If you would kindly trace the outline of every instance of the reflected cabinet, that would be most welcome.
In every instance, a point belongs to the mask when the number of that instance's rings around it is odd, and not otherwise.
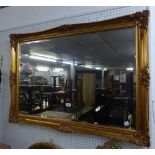
[[[145,146],[149,146],[148,111],[148,98],[149,76],[147,40],[149,11],[145,11],[105,21],[90,23],[67,25],[63,25],[46,31],[24,34],[10,34],[11,44],[11,63],[10,74],[11,102],[9,119],[11,123],[28,123],[50,127],[68,133],[79,133],[110,137],[126,141]]]

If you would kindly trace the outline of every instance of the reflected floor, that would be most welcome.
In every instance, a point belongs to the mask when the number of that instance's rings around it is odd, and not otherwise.
[[[65,112],[53,111],[44,111],[46,112],[42,112],[38,114],[33,114],[34,116],[38,115],[36,116],[42,116],[40,117],[44,116],[52,118],[66,119],[71,119],[72,118],[72,114],[70,113]]]
[[[44,118],[49,118],[65,119],[74,121],[85,122],[93,124],[106,125],[110,126],[123,127],[124,129],[124,120],[120,113],[120,111],[114,111],[110,113],[110,118],[106,113],[106,111],[104,111],[104,105],[103,108],[102,106],[103,110],[96,112],[96,106],[95,108],[91,106],[88,106],[82,109],[77,113],[70,112],[62,110],[56,108],[51,110],[47,109],[43,110],[39,111],[41,110],[36,111],[35,113],[29,114],[23,111],[20,112],[20,113],[29,115]]]

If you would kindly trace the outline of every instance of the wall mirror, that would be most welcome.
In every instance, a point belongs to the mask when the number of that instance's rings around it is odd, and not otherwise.
[[[26,34],[11,34],[11,46],[12,58],[10,75],[11,93],[10,122],[16,122],[36,124],[51,127],[67,133],[73,132],[78,133],[92,134],[101,136],[105,136],[138,144],[147,146],[149,145],[148,124],[148,92],[149,80],[148,65],[147,38],[148,10],[130,15],[114,19],[101,22],[70,25],[65,25],[52,29],[46,31]]]

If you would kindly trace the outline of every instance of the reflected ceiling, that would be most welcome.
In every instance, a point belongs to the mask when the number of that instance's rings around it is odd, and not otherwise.
[[[49,65],[57,65],[63,61],[69,61],[69,62],[74,60],[75,63],[79,65],[91,65],[95,66],[115,68],[115,67],[119,68],[132,67],[135,65],[135,29],[133,28],[125,28],[127,29],[122,29],[106,31],[101,32],[91,33],[80,35],[68,36],[46,40],[41,41],[27,42],[23,43],[21,46],[22,60],[23,62],[30,61],[29,55],[32,53],[38,53],[53,56],[57,58],[57,62],[47,62],[35,60],[31,59],[31,64],[36,64],[44,63]]]

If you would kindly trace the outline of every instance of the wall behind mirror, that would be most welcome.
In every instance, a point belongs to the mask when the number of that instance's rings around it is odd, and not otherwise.
[[[135,128],[136,106],[136,71],[135,62],[136,58],[135,39],[135,28],[123,28],[125,29],[120,29],[101,32],[89,33],[85,34],[48,39],[49,40],[39,40],[28,42],[20,43],[20,64],[19,68],[20,74],[19,110],[21,114],[30,115],[43,118],[56,118],[89,123],[94,124],[114,126],[125,128]]]

